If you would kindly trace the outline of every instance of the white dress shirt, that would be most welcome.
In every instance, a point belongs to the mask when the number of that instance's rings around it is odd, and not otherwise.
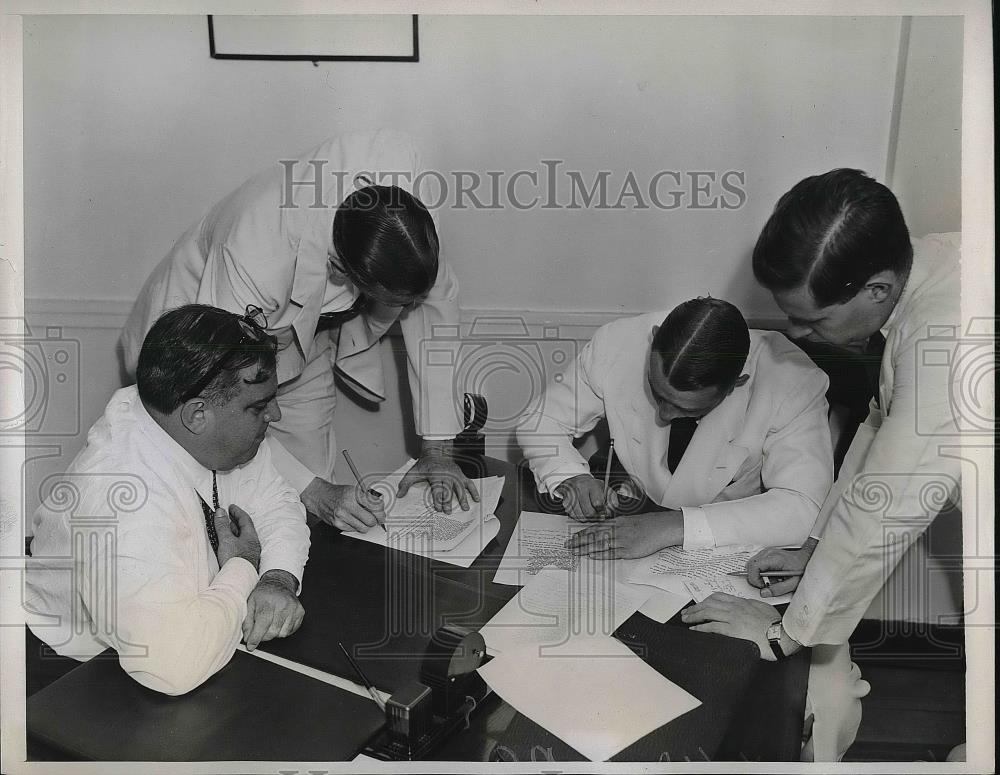
[[[750,330],[751,348],[743,372],[750,378],[700,421],[683,457],[672,474],[666,462],[671,430],[656,425],[657,408],[648,388],[647,369],[653,326],[662,324],[667,312],[656,312],[612,322],[600,328],[560,380],[549,383],[538,413],[523,419],[518,429],[517,438],[541,491],[552,493],[565,479],[591,471],[571,441],[591,429],[606,416],[617,455],[627,472],[638,480],[649,498],[663,507],[683,510],[685,548],[750,543],[781,545],[805,540],[832,483],[832,451],[825,395],[829,379],[801,351],[778,332]]]
[[[217,475],[219,502],[223,509],[234,503],[250,514],[261,542],[259,574],[247,560],[233,557],[221,569],[209,541],[200,498],[212,505],[212,473],[197,462],[149,416],[134,386],[117,390],[68,471],[43,482],[43,500],[33,519],[32,555],[26,576],[25,602],[27,609],[52,619],[32,626],[32,631],[61,655],[85,661],[110,646],[118,650],[121,666],[140,684],[167,694],[183,694],[201,684],[228,662],[241,638],[248,597],[262,574],[273,569],[288,571],[300,581],[310,546],[305,512],[296,492],[276,473],[266,440],[251,462]]]
[[[845,643],[907,549],[949,503],[956,503],[960,489],[960,439],[952,397],[961,399],[963,370],[955,355],[960,339],[960,234],[937,234],[915,241],[912,268],[900,298],[881,331],[887,340],[880,368],[879,405],[872,401],[867,419],[860,427],[814,530],[821,537],[782,621],[789,635],[804,645]]]

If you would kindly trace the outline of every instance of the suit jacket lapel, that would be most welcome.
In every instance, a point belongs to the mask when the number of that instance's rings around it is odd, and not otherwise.
[[[702,419],[682,459],[670,479],[666,494],[670,502],[685,505],[699,505],[712,502],[729,483],[748,454],[748,450],[743,446],[733,443],[744,423],[748,400],[747,386],[737,388],[717,407]],[[665,458],[662,465],[666,468]]]

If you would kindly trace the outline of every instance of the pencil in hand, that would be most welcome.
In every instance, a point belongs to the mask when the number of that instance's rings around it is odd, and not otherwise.
[[[803,571],[770,571],[770,572],[761,572],[761,577],[780,578],[789,578],[800,577],[803,575]],[[747,577],[748,573],[745,571],[732,571],[734,572],[729,572],[725,575],[739,577]]]
[[[351,457],[347,449],[345,447],[343,454],[360,488],[363,487],[362,478]],[[381,499],[381,493],[369,487],[367,490],[368,495],[372,497]],[[387,535],[387,529],[384,522],[379,522],[376,516],[376,521],[382,528]]]

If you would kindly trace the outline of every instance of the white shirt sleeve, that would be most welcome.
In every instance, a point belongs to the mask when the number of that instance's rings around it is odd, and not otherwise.
[[[683,529],[683,541],[682,548],[687,551],[696,549],[716,547],[715,537],[704,510],[699,507],[682,507]]]
[[[240,497],[246,497],[247,509],[252,518],[261,543],[261,556],[259,570],[261,577],[269,570],[283,570],[289,572],[298,580],[300,591],[304,567],[308,557],[310,538],[305,509],[297,493],[279,474],[272,463],[271,450],[271,441],[266,440],[261,446],[257,456],[241,473]]]
[[[173,695],[183,694],[200,685],[229,661],[240,639],[247,598],[259,579],[252,565],[242,558],[232,558],[221,568],[207,588],[199,589],[197,563],[206,559],[192,550],[196,542],[204,542],[203,533],[193,538],[175,514],[183,505],[169,494],[151,492],[142,508],[123,519],[114,535],[114,542],[107,541],[106,525],[94,525],[97,540],[87,542],[89,549],[80,560],[81,594],[96,631],[119,652],[121,667],[140,683],[153,690]],[[97,513],[106,499],[104,490],[97,489],[91,493],[93,507],[84,506],[80,513]]]
[[[605,405],[600,390],[595,350],[599,346],[594,338],[582,350],[573,364],[568,367],[561,381],[552,381],[547,385],[538,413],[524,417],[516,430],[517,440],[537,482],[538,490],[554,495],[555,488],[567,479],[590,472],[587,462],[571,442],[593,428],[605,414]]]
[[[915,332],[894,357],[894,379],[889,413],[882,421],[857,471],[842,487],[802,579],[782,620],[789,635],[804,645],[845,643],[871,602],[907,549],[923,532],[938,513],[955,501],[960,490],[960,440],[949,396],[960,395],[959,373],[937,365],[918,365],[920,332]]]
[[[315,473],[300,461],[275,438],[269,432],[267,436],[267,442],[270,446],[273,466],[282,479],[297,493],[301,494],[316,477],[325,478],[325,476]]]

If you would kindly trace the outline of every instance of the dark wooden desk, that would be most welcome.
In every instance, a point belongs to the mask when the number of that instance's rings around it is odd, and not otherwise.
[[[477,628],[489,620],[520,589],[491,582],[521,510],[540,510],[532,481],[524,470],[496,460],[469,461],[468,475],[504,475],[506,481],[497,515],[501,523],[500,533],[467,570],[341,536],[336,530],[320,523],[312,529],[312,545],[300,596],[306,615],[303,625],[293,637],[262,643],[262,650],[356,681],[356,675],[336,645],[339,640],[352,650],[372,682],[389,692],[419,678],[420,662],[435,629],[449,622]],[[761,661],[753,643],[687,630],[676,617],[664,626],[636,613],[615,634],[661,673],[700,699],[702,705],[623,750],[614,760],[659,761],[727,759],[772,760],[797,758],[809,657],[805,652],[780,665]],[[576,752],[492,695],[473,716],[471,728],[451,739],[435,758],[455,760],[515,759],[526,762],[541,751],[555,760],[582,760]],[[304,702],[283,712],[311,717],[318,711]],[[232,704],[245,704],[237,679],[232,679]],[[143,716],[133,703],[130,723],[141,723]],[[182,710],[190,696],[168,700]],[[266,714],[262,714],[260,735],[266,737]],[[204,686],[208,687],[220,681],[221,672]],[[33,727],[29,702],[28,731]],[[91,668],[90,662],[69,675]],[[261,749],[255,758],[270,758]]]

